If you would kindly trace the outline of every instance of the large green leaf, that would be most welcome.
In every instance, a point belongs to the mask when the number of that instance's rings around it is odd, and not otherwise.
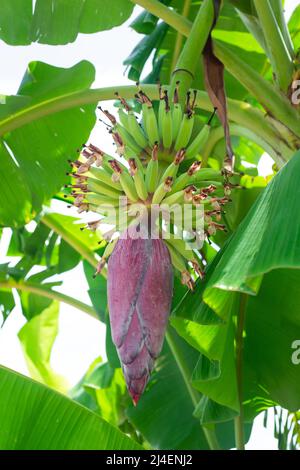
[[[219,327],[219,335],[216,337],[222,342],[224,342],[222,354],[220,358],[220,361],[208,361],[206,356],[200,356],[200,359],[197,364],[192,377],[192,382],[194,386],[204,394],[210,397],[210,399],[237,412],[239,411],[239,407],[237,395],[237,386],[235,376],[235,362],[234,339],[235,332],[233,323],[229,320],[226,327]],[[202,373],[209,370],[208,374]],[[217,366],[218,362],[221,365]],[[217,367],[217,372],[215,369]]]
[[[50,364],[50,359],[52,348],[58,332],[59,310],[59,306],[58,302],[54,301],[40,313],[26,323],[19,332],[18,334],[29,371],[32,378],[45,384],[59,391],[65,392],[68,387],[67,383],[62,376],[53,371]]]
[[[136,450],[140,448],[137,444],[98,416],[82,406],[44,386],[6,368],[0,367],[0,380],[1,384],[0,391],[0,419],[1,423],[0,432],[0,449],[5,450],[107,450]]]
[[[231,238],[219,253],[210,267],[205,285],[197,285],[195,294],[187,294],[174,313],[172,321],[177,330],[190,344],[201,352],[206,357],[199,361],[193,375],[194,385],[217,404],[235,409],[233,385],[237,379],[233,361],[234,357],[233,338],[224,333],[226,328],[230,330],[231,318],[235,321],[241,314],[240,294],[232,291],[241,291],[246,298],[245,315],[246,319],[244,335],[243,396],[246,418],[251,419],[263,409],[277,404],[295,411],[300,405],[299,396],[300,370],[292,361],[292,344],[300,335],[299,297],[300,255],[300,217],[299,213],[300,151],[290,162],[274,177],[258,198],[250,211]],[[205,313],[212,310],[226,321],[225,325],[205,324],[204,319],[211,318]],[[217,410],[210,401],[210,407],[205,410],[211,414]],[[204,300],[196,305],[194,296]],[[224,346],[222,356],[222,344],[229,344],[229,350]],[[218,364],[214,361],[219,361],[220,375],[218,369]],[[194,310],[189,309],[193,302]]]
[[[244,348],[245,365],[244,382],[244,400],[247,405],[246,410],[249,417],[253,416],[260,409],[269,407],[271,401],[291,411],[297,411],[300,407],[300,367],[292,361],[293,350],[292,343],[300,338],[300,315],[299,311],[300,297],[300,269],[277,269],[265,275],[261,287],[257,296],[249,296],[246,312],[246,318]]]
[[[67,110],[36,120],[3,135],[0,144],[1,172],[0,181],[1,185],[0,206],[0,224],[14,227],[25,224],[40,211],[42,204],[56,193],[67,179],[65,174],[68,168],[67,159],[74,156],[78,147],[87,139],[95,121],[94,106],[85,106]],[[24,105],[33,109],[38,105],[54,100],[73,92],[88,88],[94,80],[94,67],[89,63],[84,61],[69,69],[62,69],[39,62],[34,62],[29,65],[18,92],[18,96],[4,98],[4,104],[0,105],[0,115],[3,121],[15,112],[22,114],[22,109]]]
[[[130,397],[127,390],[123,374],[119,363],[116,368],[109,362],[103,363],[100,357],[91,364],[85,375],[76,386],[72,389],[70,393],[73,399],[95,412],[112,425],[116,426],[139,443],[143,443],[143,438],[129,422],[126,416],[125,411],[131,401]]]
[[[10,45],[25,45],[35,41],[44,44],[64,44],[75,41],[78,33],[93,33],[99,31],[108,30],[121,24],[128,19],[132,12],[134,5],[128,0],[50,0],[37,0],[33,9],[33,0],[2,0],[1,5],[0,32],[0,38]]]

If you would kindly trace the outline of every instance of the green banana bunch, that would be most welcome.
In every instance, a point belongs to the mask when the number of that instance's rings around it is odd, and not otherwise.
[[[101,219],[88,224],[89,229],[96,230],[105,224],[114,226],[108,235],[122,231],[138,222],[134,211],[135,204],[140,204],[150,213],[152,205],[158,205],[162,210],[178,205],[183,208],[187,204],[191,209],[190,222],[197,233],[198,207],[203,207],[204,219],[203,223],[205,236],[212,237],[219,231],[227,230],[222,222],[223,206],[230,202],[229,195],[239,185],[230,183],[228,175],[214,169],[201,167],[201,152],[209,137],[212,117],[208,123],[203,123],[199,131],[195,132],[196,93],[188,92],[184,107],[179,102],[179,81],[171,101],[166,88],[159,87],[159,102],[157,108],[139,86],[135,97],[141,109],[141,114],[136,113],[126,100],[116,93],[121,106],[118,111],[119,122],[110,112],[99,107],[106,118],[106,125],[116,145],[118,157],[114,158],[92,144],[84,145],[76,161],[70,161],[72,184],[67,184],[65,198],[74,197],[73,203],[80,213],[90,211],[98,213]],[[182,282],[192,289],[196,278],[204,276],[204,267],[200,255],[172,232],[168,234],[166,241],[174,267],[181,272]],[[113,248],[113,243],[109,243],[104,253],[104,265]],[[162,223],[157,221],[159,231],[162,237],[166,230]],[[169,222],[177,229],[173,215]]]

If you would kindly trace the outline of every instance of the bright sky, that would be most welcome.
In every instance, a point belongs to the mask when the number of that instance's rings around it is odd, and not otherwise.
[[[1,63],[6,65],[1,69],[0,88],[0,94],[14,94],[17,90],[29,61],[37,60],[63,67],[69,67],[82,60],[87,60],[94,64],[96,71],[95,87],[132,84],[125,76],[122,62],[128,55],[141,37],[125,25],[116,29],[91,35],[79,35],[75,43],[64,46],[50,46],[35,44],[29,46],[11,47],[0,41],[0,51]],[[105,360],[105,327],[99,322],[73,308],[62,304],[60,311],[60,327],[58,336],[53,349],[52,358],[52,364],[54,369],[65,376],[71,384],[75,384],[85,372],[92,361],[100,355]],[[17,336],[18,332],[25,322],[19,305],[9,317],[0,333],[0,363],[28,376],[26,366]],[[87,285],[81,266],[63,275],[64,284],[61,291],[82,301],[88,303]],[[277,444],[273,437],[270,429],[265,430],[262,425],[262,416],[255,421],[254,430],[247,448],[252,449],[277,449]],[[101,142],[101,146],[110,152],[112,148],[110,140],[98,124],[92,134],[92,141],[97,144]],[[267,155],[261,165],[261,174],[268,174],[272,161]],[[287,0],[286,5],[286,15],[288,18],[293,10],[298,4],[297,0]],[[8,239],[6,236],[0,245],[0,264],[9,260],[3,256]],[[66,210],[56,205],[55,210]]]

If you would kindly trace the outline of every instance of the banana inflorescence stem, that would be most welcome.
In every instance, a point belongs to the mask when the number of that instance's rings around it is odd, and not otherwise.
[[[196,67],[200,60],[201,54],[207,41],[214,19],[214,8],[212,0],[204,0],[197,14],[185,44],[181,52],[172,74],[172,78],[170,88],[170,96],[172,96],[176,87],[176,82],[180,81],[180,94],[179,98],[182,105],[184,102],[185,96],[192,84],[194,78]]]
[[[181,50],[184,36],[179,32],[177,34],[172,60],[171,70],[171,74],[170,81],[172,77],[172,71],[175,70],[177,61]],[[182,15],[182,17],[186,18],[188,17],[191,5],[191,0],[185,0],[181,15]]]

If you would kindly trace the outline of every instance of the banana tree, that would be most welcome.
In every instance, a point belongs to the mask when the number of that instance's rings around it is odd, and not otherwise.
[[[13,310],[17,291],[26,323],[18,334],[31,377],[42,385],[2,368],[1,397],[3,426],[0,430],[1,448],[182,449],[245,449],[255,417],[264,410],[275,409],[275,432],[280,448],[292,449],[299,447],[300,371],[300,293],[299,288],[300,248],[299,186],[300,176],[299,6],[286,22],[282,0],[202,0],[114,0],[64,2],[56,0],[50,5],[38,0],[33,10],[31,1],[3,0],[0,39],[15,46],[37,42],[55,45],[74,41],[79,33],[89,34],[116,27],[134,15],[129,26],[144,36],[124,62],[131,85],[109,88],[91,88],[95,73],[93,65],[85,60],[66,70],[40,62],[30,62],[16,96],[3,97],[0,109],[1,161],[0,225],[12,232],[7,254],[16,260],[0,266],[0,304],[4,322]],[[60,301],[74,307],[106,324],[107,362],[96,360],[73,390],[50,368],[51,349],[56,336]],[[90,306],[55,289],[61,282],[50,280],[53,275],[61,276],[82,262],[91,300]],[[88,139],[99,114],[116,146],[116,155],[111,155]],[[42,426],[31,437],[18,440],[35,421],[41,396],[50,431],[45,433]],[[78,218],[51,211],[51,198],[93,215],[86,224],[79,214]],[[272,175],[259,176],[258,164],[265,153],[274,160]],[[67,413],[74,421],[66,436],[63,432]],[[174,207],[188,215],[184,228]],[[151,55],[152,67],[146,78],[143,70]],[[115,113],[106,110],[105,102],[114,100]],[[84,426],[79,433],[74,416]],[[34,230],[29,229],[28,222],[34,221]],[[134,5],[142,7],[136,16]]]

